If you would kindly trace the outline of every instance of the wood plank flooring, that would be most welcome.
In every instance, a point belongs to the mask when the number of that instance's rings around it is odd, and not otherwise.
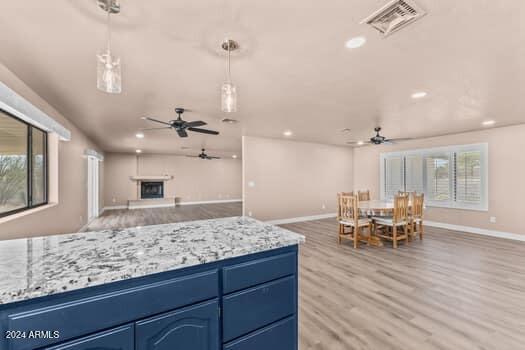
[[[398,349],[403,350],[445,349],[456,350],[514,350],[525,349],[525,243],[427,227],[425,240],[412,242],[407,246],[402,242],[397,250],[391,249],[391,243],[385,242],[385,247],[377,248],[362,245],[356,250],[351,247],[352,242],[346,241],[341,245],[337,245],[337,225],[333,218],[281,226],[306,235],[306,243],[300,247],[300,350]],[[109,211],[89,225],[89,230],[147,225],[241,215],[241,203],[225,203],[165,208]]]
[[[92,221],[85,230],[87,231],[96,231],[106,229],[132,227],[179,222],[186,221],[212,219],[216,218],[238,216],[242,216],[242,202],[234,202],[230,203],[203,204],[195,205],[185,205],[174,207],[125,210],[110,210],[106,211],[98,218]]]
[[[281,226],[306,235],[306,242],[300,249],[300,350],[381,349],[419,350],[424,349],[485,349],[510,350],[525,349],[525,243],[427,227],[425,240],[412,242],[406,247],[402,242],[397,250],[393,250],[390,242],[380,249],[363,245],[356,250],[351,247],[352,242],[346,240],[340,247],[337,243],[337,227],[334,218]]]

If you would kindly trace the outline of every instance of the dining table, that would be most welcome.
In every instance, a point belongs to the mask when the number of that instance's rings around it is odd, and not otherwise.
[[[376,216],[388,216],[392,214],[394,208],[394,204],[393,200],[370,200],[366,201],[358,201],[358,207],[361,215],[369,217]],[[383,246],[383,244],[379,237],[375,236],[372,231],[366,240],[370,246]],[[409,205],[409,210],[412,203],[410,200]]]

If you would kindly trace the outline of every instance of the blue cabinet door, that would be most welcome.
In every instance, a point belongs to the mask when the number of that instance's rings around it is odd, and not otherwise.
[[[135,334],[136,350],[173,350],[177,349],[190,350],[219,350],[219,324],[218,303],[215,299],[214,301],[203,303],[150,318],[136,323]]]
[[[120,327],[85,337],[80,338],[66,343],[55,346],[45,348],[45,350],[134,350],[134,341],[133,324]]]

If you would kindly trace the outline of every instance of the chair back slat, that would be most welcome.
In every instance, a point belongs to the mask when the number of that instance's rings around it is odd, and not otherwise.
[[[358,191],[358,197],[359,201],[369,201],[370,199],[370,191],[368,190],[364,191]]]
[[[414,193],[412,197],[412,217],[419,219],[423,219],[424,199],[424,194],[422,193],[420,194]]]
[[[350,192],[343,192],[337,193],[337,219],[338,221],[341,220],[341,202],[340,197],[344,195],[345,196],[353,196],[354,194],[354,192],[352,191]]]
[[[339,208],[340,206],[340,220],[347,221],[356,221],[357,223],[358,217],[358,197],[354,196],[340,195],[339,197],[340,203]]]
[[[394,203],[393,222],[396,223],[402,222],[408,220],[408,213],[409,199],[408,195],[396,195],[394,198]]]

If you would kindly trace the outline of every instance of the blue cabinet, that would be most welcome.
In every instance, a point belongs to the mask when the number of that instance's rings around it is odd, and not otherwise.
[[[218,350],[297,350],[297,297],[298,293],[297,264],[297,245],[264,252],[102,285],[9,304],[0,305],[0,350]],[[44,335],[59,332],[60,337],[7,338],[7,334],[15,332],[27,333],[37,331]]]
[[[150,318],[136,323],[136,350],[172,350],[176,349],[207,350],[219,350],[219,329],[218,325],[219,313],[219,305],[217,301],[212,301]]]
[[[133,325],[128,325],[98,333],[59,345],[45,348],[45,350],[134,350],[134,336]]]

